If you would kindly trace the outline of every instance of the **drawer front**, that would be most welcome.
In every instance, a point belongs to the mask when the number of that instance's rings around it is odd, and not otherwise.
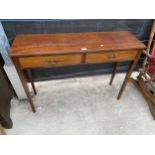
[[[86,57],[86,63],[90,64],[93,63],[91,64],[95,63],[110,62],[122,61],[133,60],[136,56],[138,51],[134,50],[136,51],[114,51],[110,52],[112,51],[106,51],[105,53],[105,50],[102,54],[102,52],[98,53],[89,53]]]
[[[63,66],[74,65],[81,64],[81,55],[79,54],[74,55],[76,54],[72,55],[65,55],[49,56],[45,56],[29,57],[24,57],[19,59],[20,63],[22,68],[34,68],[51,67]]]

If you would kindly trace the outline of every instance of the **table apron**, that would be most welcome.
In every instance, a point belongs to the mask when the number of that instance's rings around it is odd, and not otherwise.
[[[27,57],[20,57],[18,58],[21,68],[25,69],[30,68],[42,68],[55,67],[72,66],[86,64],[95,64],[113,62],[117,62],[134,60],[139,51],[137,50],[127,50],[125,51],[113,51],[107,52],[107,51],[91,53],[70,54],[58,55],[33,56]]]

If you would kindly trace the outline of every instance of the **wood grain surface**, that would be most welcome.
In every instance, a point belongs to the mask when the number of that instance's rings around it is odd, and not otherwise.
[[[121,99],[120,98],[126,86],[132,72],[136,65],[141,54],[143,49],[145,49],[145,45],[139,41],[136,37],[129,32],[120,31],[118,32],[97,32],[73,33],[51,34],[40,34],[22,35],[18,35],[15,39],[10,51],[10,55],[12,58],[18,73],[21,80],[31,106],[33,112],[36,112],[35,107],[32,100],[31,95],[27,86],[23,71],[25,69],[38,68],[49,67],[70,66],[84,64],[96,64],[100,63],[111,62],[132,61],[130,65],[118,95],[117,99]],[[117,68],[115,66],[111,81],[113,81],[114,77],[116,73]],[[31,79],[31,83],[35,93],[36,90],[31,76],[29,76]]]
[[[145,45],[140,42],[136,37],[129,32],[123,31],[120,31],[116,32],[94,32],[76,33],[72,33],[50,34],[37,34],[21,35],[17,35],[10,50],[10,54],[12,57],[15,56],[32,56],[58,54],[73,53],[77,53],[82,52],[85,50],[88,52],[104,51],[121,50],[140,49],[144,49]]]

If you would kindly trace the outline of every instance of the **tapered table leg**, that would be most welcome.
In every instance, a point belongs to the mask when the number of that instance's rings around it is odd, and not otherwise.
[[[25,81],[25,77],[22,69],[20,66],[20,63],[18,62],[18,58],[13,58],[14,63],[17,71],[20,79],[21,81],[26,94],[31,107],[33,112],[36,112],[33,102],[32,98],[29,91],[26,80]]]
[[[118,94],[117,99],[119,100],[127,84],[127,83],[130,79],[131,74],[133,71],[138,61],[141,54],[141,52],[138,52],[138,53],[134,61],[131,62],[126,75],[122,85]]]
[[[116,73],[118,69],[118,67],[120,63],[118,62],[116,62],[113,70],[112,75],[110,80],[109,85],[112,85],[112,83],[116,74]]]
[[[31,84],[35,95],[37,94],[37,93],[34,83],[32,76],[31,70],[29,69],[27,69],[28,78],[29,78]]]

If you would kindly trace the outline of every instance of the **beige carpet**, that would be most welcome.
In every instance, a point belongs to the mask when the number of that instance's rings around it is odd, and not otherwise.
[[[134,86],[131,82],[128,84],[124,93],[122,97],[119,101],[116,98],[123,79],[125,74],[118,74],[116,77],[112,86],[107,85],[111,75],[93,76],[86,77],[80,78],[73,78],[60,80],[56,80],[36,83],[37,90],[38,92],[37,96],[33,98],[37,111],[38,112],[33,113],[30,108],[28,102],[20,102],[14,98],[12,101],[11,117],[12,117],[14,125],[12,129],[6,130],[7,134],[155,134],[155,122],[152,117],[150,113],[146,102],[143,97]]]

